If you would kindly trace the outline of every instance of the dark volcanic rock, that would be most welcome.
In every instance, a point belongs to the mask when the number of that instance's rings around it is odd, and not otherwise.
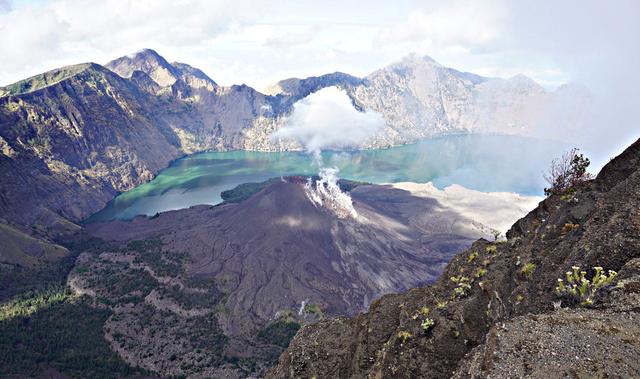
[[[128,222],[118,221],[88,225],[87,229],[92,235],[121,245],[136,240],[160,239],[163,250],[185,257],[187,264],[184,275],[162,280],[183,283],[190,278],[211,281],[225,298],[215,307],[225,310],[216,313],[217,319],[229,341],[225,346],[226,355],[242,354],[263,363],[264,350],[273,346],[261,346],[255,334],[284,318],[304,322],[323,316],[352,315],[367,308],[371,301],[385,294],[403,291],[413,286],[433,282],[452,255],[468,246],[472,240],[484,234],[475,223],[441,206],[434,200],[412,196],[408,192],[384,186],[358,185],[350,192],[359,218],[341,218],[325,207],[317,207],[306,196],[304,182],[291,177],[292,182],[276,180],[244,201],[216,206],[198,206],[183,210],[164,213],[152,218],[140,217]],[[74,287],[83,293],[93,293],[117,300],[96,285],[93,279],[72,280]],[[79,265],[98,266],[106,259],[117,259],[108,254],[101,258],[82,255]],[[159,368],[148,363],[137,361],[136,352],[123,352],[124,358],[153,370]],[[161,362],[161,351],[149,351],[150,356]],[[166,367],[159,371],[168,374],[177,374],[174,368]],[[115,263],[108,267],[111,272],[125,269]],[[152,295],[147,295],[145,302],[156,302]],[[179,340],[166,342],[172,346]]]
[[[124,242],[160,236],[169,250],[189,252],[192,260],[189,271],[193,276],[228,278],[223,289],[230,291],[229,307],[235,311],[228,323],[232,333],[250,333],[254,321],[272,319],[277,311],[285,309],[298,310],[302,301],[321,304],[325,313],[345,315],[365,309],[372,300],[385,293],[398,292],[419,284],[433,281],[453,254],[467,246],[482,233],[473,222],[441,208],[436,201],[412,196],[404,191],[385,187],[366,185],[357,187],[352,193],[355,208],[365,220],[341,219],[327,209],[316,207],[307,197],[301,184],[276,181],[242,203],[217,206],[197,206],[189,209],[164,213],[151,219],[140,217],[130,221],[117,221],[87,225],[88,232],[97,237],[110,241]],[[450,229],[455,219],[460,228]],[[380,206],[381,197],[388,203]],[[256,297],[258,289],[263,296]]]
[[[640,375],[637,359],[640,346],[640,331],[637,326],[640,299],[638,293],[640,278],[637,261],[640,254],[640,139],[606,166],[594,181],[579,189],[572,199],[548,198],[536,209],[515,224],[508,234],[508,242],[495,244],[479,241],[453,259],[435,285],[410,290],[406,294],[386,296],[372,304],[369,312],[350,319],[338,318],[303,327],[268,377],[274,378],[297,377],[340,378],[366,377],[445,378],[454,374],[458,377],[506,377],[608,376],[635,377]],[[555,292],[558,277],[563,279],[572,266],[580,266],[591,277],[594,265],[619,272],[617,286],[601,289],[590,308],[583,308],[570,299],[558,297]],[[426,331],[421,324],[428,317],[435,325]],[[568,309],[556,310],[559,299]]]

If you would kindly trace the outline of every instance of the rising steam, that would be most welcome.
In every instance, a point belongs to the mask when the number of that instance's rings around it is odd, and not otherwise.
[[[285,125],[272,136],[276,138],[291,139],[298,141],[310,152],[314,154],[324,149],[339,149],[357,146],[372,136],[385,125],[383,117],[379,113],[372,111],[359,112],[353,106],[351,101],[346,92],[336,87],[328,87],[318,91],[295,103],[293,110]]]
[[[342,191],[337,183],[338,179],[338,168],[331,168],[321,167],[319,171],[320,179],[313,182],[310,177],[305,187],[305,192],[312,203],[318,207],[323,206],[336,214],[340,218],[349,218],[358,219],[358,214],[353,206],[351,198],[349,194]]]
[[[346,193],[341,191],[338,185],[338,178],[339,169],[335,167],[324,167],[321,155],[322,149],[341,149],[357,146],[373,136],[385,124],[381,115],[373,111],[359,112],[353,106],[350,99],[346,93],[336,87],[329,87],[320,90],[297,102],[284,127],[274,134],[275,138],[293,139],[301,143],[314,158],[314,163],[318,165],[320,179],[314,182],[310,179],[305,187],[308,198],[315,206],[322,206],[332,211],[339,217],[357,219],[358,215],[352,204],[351,197]]]

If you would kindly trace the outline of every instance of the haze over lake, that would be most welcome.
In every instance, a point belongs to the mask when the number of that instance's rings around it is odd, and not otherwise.
[[[339,168],[341,178],[377,183],[410,182],[433,182],[439,189],[454,184],[485,192],[513,192],[526,195],[541,195],[545,184],[541,174],[549,165],[550,157],[558,156],[569,147],[555,142],[521,137],[493,135],[458,135],[427,139],[415,144],[380,150],[344,151],[326,151],[322,153],[324,165]],[[116,219],[130,219],[138,215],[153,215],[159,212],[185,208],[199,204],[217,204],[222,202],[221,193],[242,183],[257,182],[284,175],[315,175],[319,169],[309,154],[302,152],[284,152],[274,153],[242,151],[198,153],[178,160],[152,180],[118,196],[102,210],[89,218],[88,222],[102,221]]]

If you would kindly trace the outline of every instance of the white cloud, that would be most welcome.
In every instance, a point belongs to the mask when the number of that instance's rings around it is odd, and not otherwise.
[[[323,149],[348,147],[365,141],[385,125],[381,115],[373,111],[359,112],[353,106],[350,99],[346,93],[336,87],[330,87],[319,90],[294,104],[294,109],[283,128],[274,134],[274,138],[294,139],[303,144],[308,151],[317,152]]]
[[[507,13],[503,6],[494,1],[486,1],[458,0],[411,10],[405,22],[394,25],[381,29],[377,40],[383,44],[411,44],[414,51],[426,54],[431,54],[445,50],[451,53],[466,53],[474,49],[486,49],[495,45],[498,40],[504,40],[506,36],[503,29],[504,20]]]
[[[305,27],[298,27],[293,30],[289,30],[277,32],[267,38],[265,45],[281,49],[287,49],[296,46],[309,43],[313,41],[317,34],[321,31],[321,27],[316,25]]]
[[[155,49],[169,60],[183,61],[201,69],[222,85],[245,83],[260,89],[290,76],[303,77],[338,71],[363,76],[412,52],[431,56],[445,66],[491,76],[509,77],[522,72],[551,88],[568,80],[580,81],[594,91],[602,111],[593,123],[599,125],[608,139],[627,140],[637,137],[637,90],[640,86],[637,68],[640,64],[640,24],[636,20],[640,11],[640,1],[620,0],[610,4],[595,0],[538,1],[514,0],[470,1],[404,0],[393,4],[382,0],[371,0],[365,4],[354,0],[298,1],[294,2],[237,0],[232,2],[220,0],[95,1],[85,0],[0,0],[0,86],[64,65],[90,61],[101,63],[146,47]]]
[[[174,1],[170,0],[125,2],[117,0],[96,1],[74,0],[54,0],[47,3],[15,7],[0,15],[0,56],[3,62],[0,71],[0,82],[20,79],[16,75],[34,74],[61,65],[77,63],[81,61],[93,61],[104,62],[143,47],[161,46],[168,49],[177,50],[182,47],[203,44],[221,34],[233,25],[254,19],[265,6],[245,0],[237,0],[232,3],[221,1],[191,0]]]

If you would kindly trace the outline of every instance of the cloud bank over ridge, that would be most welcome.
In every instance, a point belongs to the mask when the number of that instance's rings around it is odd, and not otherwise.
[[[332,149],[347,148],[362,143],[374,135],[377,131],[385,126],[385,121],[381,115],[373,111],[361,112],[355,109],[346,92],[336,87],[328,87],[318,91],[295,103],[294,108],[284,127],[274,134],[274,138],[292,139],[298,141],[310,152],[318,152],[323,149]]]

